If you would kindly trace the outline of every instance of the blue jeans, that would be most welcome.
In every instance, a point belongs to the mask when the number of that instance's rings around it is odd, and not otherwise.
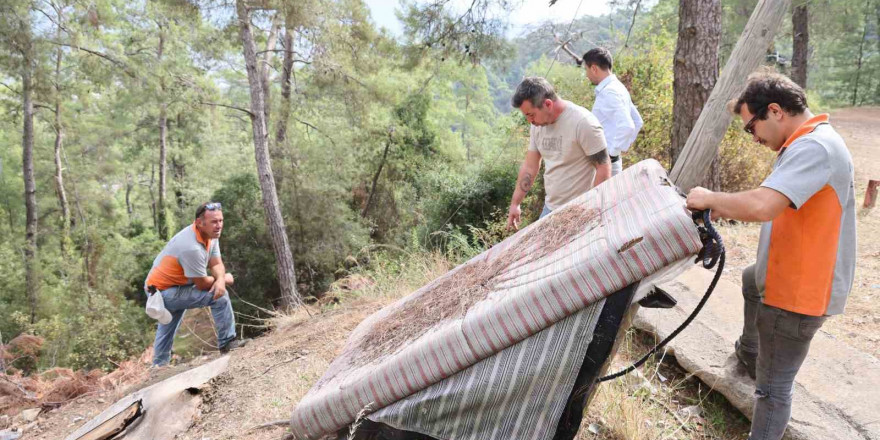
[[[166,309],[171,313],[172,319],[168,324],[158,324],[154,345],[153,366],[162,366],[168,364],[170,360],[173,340],[184,314],[187,309],[210,307],[218,337],[218,346],[222,347],[232,341],[236,337],[234,317],[230,299],[228,293],[214,301],[212,293],[198,289],[193,285],[171,287],[161,292]]]
[[[807,355],[812,339],[827,317],[803,315],[763,304],[762,295],[756,285],[754,264],[744,270],[742,291],[745,303],[744,312],[744,326],[740,344],[745,351],[757,352],[757,357],[755,403],[749,440],[778,440],[782,438],[790,418],[795,378]]]
[[[540,213],[539,219],[540,219],[548,215],[553,211],[545,205],[542,210],[541,215]]]

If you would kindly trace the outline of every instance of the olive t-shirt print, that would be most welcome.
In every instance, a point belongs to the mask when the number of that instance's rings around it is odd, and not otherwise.
[[[531,127],[529,149],[540,153],[545,164],[544,181],[546,192],[545,205],[551,210],[556,209],[592,188],[595,175],[595,166],[589,161],[588,156],[601,152],[607,147],[602,127],[595,116],[587,109],[565,100],[566,108],[554,123],[539,127]]]

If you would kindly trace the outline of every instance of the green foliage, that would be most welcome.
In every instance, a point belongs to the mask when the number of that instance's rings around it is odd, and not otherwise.
[[[156,324],[146,316],[141,307],[128,301],[111,302],[107,297],[96,295],[88,297],[83,296],[71,299],[64,313],[55,314],[39,321],[30,327],[31,331],[45,338],[48,342],[43,346],[42,366],[64,365],[76,369],[92,369],[97,368],[110,371],[122,361],[140,353],[152,340],[152,329]]]
[[[258,312],[249,308],[238,300],[242,299],[261,307],[271,309],[272,299],[278,298],[280,291],[275,274],[275,260],[267,230],[261,202],[260,188],[256,177],[249,173],[232,176],[212,195],[211,200],[222,203],[224,216],[224,229],[220,239],[222,256],[226,270],[235,276],[236,282],[231,288],[234,308],[237,312],[252,316],[258,316]]]
[[[474,232],[490,227],[499,217],[503,216],[505,223],[513,185],[517,178],[518,166],[514,163],[486,163],[480,168],[475,169],[468,174],[456,177],[442,174],[434,174],[431,186],[433,196],[424,202],[425,222],[419,226],[418,230],[425,243],[443,249],[449,243],[454,243],[447,234],[435,235],[438,231],[454,232],[453,237],[467,237],[467,242],[476,237]],[[526,209],[524,215],[526,219],[535,219],[540,212],[532,208],[535,204],[527,200],[523,204]],[[541,193],[542,181],[530,192],[530,198]]]

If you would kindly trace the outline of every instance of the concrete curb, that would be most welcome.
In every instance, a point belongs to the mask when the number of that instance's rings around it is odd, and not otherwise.
[[[880,361],[839,341],[821,329],[812,342],[810,353],[796,380],[793,411],[786,438],[799,440],[803,439],[880,440]],[[732,404],[750,418],[753,406],[754,381],[749,378],[732,353],[734,342],[741,332],[743,307],[740,286],[721,279],[711,298],[696,319],[668,345],[681,366],[727,397]],[[671,333],[692,311],[710,283],[713,273],[695,266],[672,281],[661,286],[679,301],[674,309],[640,309],[633,323],[637,328],[655,333],[662,338]]]

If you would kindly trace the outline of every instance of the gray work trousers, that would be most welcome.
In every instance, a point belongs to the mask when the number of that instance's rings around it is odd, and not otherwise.
[[[751,265],[743,271],[744,322],[743,333],[740,339],[742,349],[757,354],[755,403],[749,440],[778,440],[782,438],[790,419],[794,384],[794,380],[809,351],[810,343],[815,334],[825,321],[826,316],[811,316],[796,313],[763,304],[762,295],[758,290],[755,275],[755,266]]]

